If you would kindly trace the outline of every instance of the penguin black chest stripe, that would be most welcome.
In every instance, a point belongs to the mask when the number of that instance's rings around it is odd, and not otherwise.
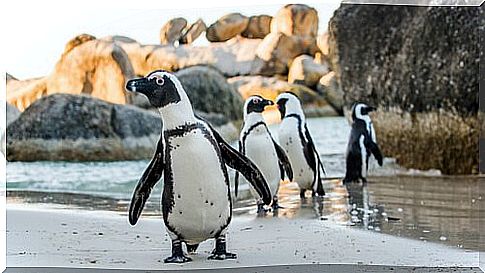
[[[176,231],[176,228],[171,225],[168,218],[175,204],[174,198],[174,175],[172,163],[172,150],[175,148],[171,144],[175,138],[183,137],[191,133],[196,130],[202,133],[203,137],[208,140],[214,151],[219,159],[219,164],[224,176],[224,180],[227,186],[227,199],[229,203],[230,209],[229,208],[230,213],[224,224],[215,232],[217,236],[229,225],[232,217],[232,205],[230,193],[228,172],[223,159],[222,158],[220,149],[216,141],[205,124],[197,122],[198,123],[185,124],[173,129],[164,131],[164,138],[166,145],[165,162],[167,162],[164,177],[164,186],[162,196],[162,206],[163,218],[167,228],[181,239],[185,239],[183,235]]]
[[[266,124],[262,121],[258,121],[260,122],[257,122],[251,126],[249,128],[245,134],[243,135],[242,140],[243,149],[242,150],[244,155],[245,153],[245,143],[246,139],[253,130],[260,126],[262,126],[266,127]]]

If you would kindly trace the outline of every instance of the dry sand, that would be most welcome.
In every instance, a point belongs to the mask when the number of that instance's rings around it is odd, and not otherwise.
[[[478,267],[478,252],[457,249],[442,245],[356,229],[325,221],[306,219],[256,218],[248,216],[236,216],[230,226],[228,237],[228,250],[238,254],[238,260],[214,261],[206,260],[213,247],[213,240],[201,244],[197,254],[192,256],[193,262],[180,265],[163,263],[163,259],[170,254],[170,241],[163,225],[162,219],[147,219],[143,217],[135,227],[128,225],[127,217],[109,212],[71,210],[42,209],[27,206],[7,205],[7,267],[25,266],[88,267],[124,268],[153,270],[158,269],[178,269],[242,267],[268,265],[323,264],[333,264],[338,263],[360,265],[364,264],[402,266],[457,266]]]

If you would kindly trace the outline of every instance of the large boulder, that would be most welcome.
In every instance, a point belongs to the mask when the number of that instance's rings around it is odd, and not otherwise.
[[[222,114],[232,120],[242,119],[242,107],[243,103],[241,97],[233,87],[229,84],[224,76],[216,69],[205,66],[194,66],[178,71],[175,74],[181,82],[186,92],[193,105],[194,109],[208,113],[217,113]]]
[[[127,80],[133,78],[135,74],[129,58],[125,51],[116,43],[96,39],[83,42],[63,53],[51,74],[45,77],[25,80],[9,80],[7,83],[7,101],[15,106],[22,111],[36,100],[46,95],[58,93],[87,94],[100,99],[115,103],[135,103],[140,101],[140,97],[136,95],[125,92],[125,84]],[[74,44],[71,40],[66,47]],[[73,39],[80,42],[83,39]],[[122,44],[134,44],[124,42]]]
[[[343,108],[345,104],[344,97],[344,93],[341,89],[336,78],[335,74],[336,73],[332,71],[323,76],[319,81],[316,87],[318,91],[322,94],[325,99],[335,110],[339,115],[345,114]]]
[[[249,20],[247,17],[239,13],[231,13],[222,17],[208,27],[206,31],[206,37],[208,41],[213,42],[223,42],[228,40],[240,34],[247,28]]]
[[[320,51],[323,55],[329,55],[329,49],[328,40],[329,36],[328,32],[325,32],[324,34],[318,35],[316,39],[317,45]]]
[[[251,16],[250,15],[248,24],[246,28],[241,34],[242,37],[253,39],[257,38],[258,39],[262,39],[267,35],[270,33],[270,28],[272,17],[268,15],[259,15],[257,16]]]
[[[94,97],[110,102],[123,104],[124,103],[130,102],[130,95],[125,92],[125,82],[129,79],[134,77],[134,72],[129,59],[124,50],[116,44],[100,40],[92,40],[79,45],[72,49],[67,53],[63,55],[56,65],[53,73],[49,75],[46,82],[47,94],[61,93],[82,94],[88,94]]]
[[[313,57],[306,55],[301,55],[294,59],[290,67],[288,75],[288,82],[291,83],[303,84],[309,87],[315,87],[323,75],[327,74],[329,71],[327,64],[319,64],[314,61]]]
[[[282,33],[288,36],[307,36],[316,37],[318,30],[318,14],[315,9],[303,4],[289,4],[280,9],[274,17],[271,23],[271,33]]]
[[[154,45],[145,45],[137,43],[131,43],[115,42],[127,53],[132,64],[136,75],[145,75],[157,69],[162,69],[170,71],[177,71],[184,68],[199,65],[206,65],[215,67],[226,76],[230,76],[256,74],[260,73],[263,61],[256,57],[256,50],[262,40],[256,39],[249,39],[238,37],[222,43],[212,43],[206,46],[181,45],[178,47]]]
[[[20,117],[9,125],[7,131],[7,160],[14,161],[59,160],[78,161],[131,160],[152,158],[160,134],[162,124],[159,112],[146,110],[130,105],[113,104],[84,95],[54,94],[38,100],[23,112]],[[205,118],[228,140],[234,140],[237,131],[232,123],[219,114],[198,113]]]
[[[179,41],[182,44],[190,44],[194,42],[207,28],[206,25],[202,19],[198,19],[198,20],[189,26],[184,32],[182,36]]]
[[[9,103],[14,106],[21,111],[22,111],[26,108],[32,103],[39,98],[47,94],[47,86],[46,88],[47,77],[43,77],[39,78],[35,78],[24,80],[11,79],[7,81],[6,86],[6,98]]]
[[[86,42],[97,39],[96,38],[96,37],[89,34],[80,34],[68,41],[65,46],[64,53],[62,54],[65,54],[72,50],[74,48]]]
[[[21,116],[7,127],[7,161],[64,160],[123,160],[149,158],[153,153],[153,149],[161,129],[161,121],[157,113],[151,112],[132,106],[126,106],[108,103],[91,97],[67,94],[56,94],[39,99],[23,112]]]
[[[183,36],[183,30],[187,27],[187,23],[186,19],[182,18],[178,17],[180,18],[174,18],[165,23],[162,27],[160,31],[160,44],[165,45],[172,45],[177,41]]]
[[[385,155],[396,157],[399,164],[407,167],[421,169],[436,168],[447,174],[467,174],[477,172],[479,128],[477,114],[478,110],[479,68],[479,37],[478,26],[483,25],[484,21],[479,7],[429,7],[357,5],[343,5],[335,13],[329,24],[329,47],[331,64],[341,87],[345,94],[344,98],[347,108],[356,100],[364,101],[379,108],[373,116],[378,140]]]
[[[6,103],[6,126],[7,126],[14,121],[19,117],[21,112],[15,107],[8,103]]]
[[[260,69],[259,74],[267,76],[271,76],[277,74],[285,74],[288,72],[288,68],[294,58],[302,54],[308,54],[313,55],[316,51],[316,41],[313,39],[306,39],[308,37],[290,36],[280,33],[271,33],[266,36],[258,47],[256,53],[257,57],[263,61],[264,61],[263,67]]]
[[[21,113],[20,112],[17,108],[13,106],[8,103],[6,103],[6,123],[5,125],[7,126],[14,121],[19,117]],[[0,127],[0,151],[4,156],[5,154],[5,149],[6,151],[5,142],[5,136],[6,130],[5,132],[6,127],[2,127],[1,129]]]

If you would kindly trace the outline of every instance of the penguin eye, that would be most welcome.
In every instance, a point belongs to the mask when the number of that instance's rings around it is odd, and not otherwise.
[[[164,79],[162,78],[156,78],[155,83],[156,81],[156,84],[161,86],[164,85]]]
[[[253,105],[254,104],[258,104],[259,103],[259,99],[255,98],[252,100]]]

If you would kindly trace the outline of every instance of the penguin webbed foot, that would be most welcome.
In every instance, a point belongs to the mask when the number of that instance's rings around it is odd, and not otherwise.
[[[176,240],[172,241],[172,256],[168,257],[164,259],[164,263],[183,263],[192,261],[192,259],[191,258],[184,255],[182,248],[182,244],[179,240]]]
[[[269,210],[264,207],[264,203],[262,201],[258,201],[257,204],[257,215],[262,216],[264,216],[268,211]]]
[[[236,253],[231,253],[226,251],[226,246],[225,235],[222,235],[222,236],[216,239],[215,248],[212,252],[208,259],[213,260],[217,260],[236,259],[237,257]]]
[[[183,254],[181,255],[173,255],[164,259],[164,263],[183,263],[192,261],[192,259],[191,258],[186,256]]]
[[[280,206],[278,202],[278,201],[277,197],[276,200],[274,197],[272,204],[271,208],[272,208],[273,211],[276,211],[281,208],[282,209],[285,207]]]
[[[224,253],[215,253],[208,257],[209,260],[222,260],[231,259],[235,259],[237,258],[237,254],[233,253],[226,252]]]

